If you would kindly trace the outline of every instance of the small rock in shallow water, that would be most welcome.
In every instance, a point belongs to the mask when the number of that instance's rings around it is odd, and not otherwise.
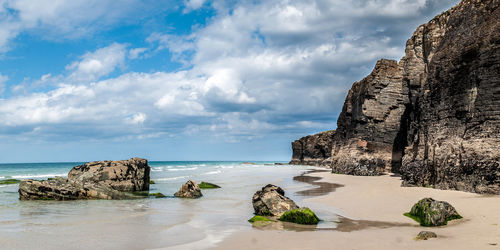
[[[421,231],[416,237],[415,239],[418,240],[426,240],[430,238],[437,238],[437,237],[436,233],[429,231]]]
[[[196,182],[192,180],[189,180],[189,181],[182,185],[178,192],[177,192],[173,195],[180,198],[198,198],[202,196],[202,194],[200,188]]]
[[[448,221],[463,218],[457,212],[454,207],[447,202],[443,201],[437,201],[431,198],[424,198],[416,203],[411,209],[410,213],[405,213],[404,215],[411,218],[420,223],[421,226],[439,226],[446,225]]]
[[[202,181],[199,185],[200,189],[208,189],[221,188],[221,187],[217,185],[212,183],[204,182]]]

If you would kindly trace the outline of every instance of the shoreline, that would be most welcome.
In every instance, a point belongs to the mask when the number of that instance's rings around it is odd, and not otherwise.
[[[388,175],[378,176],[355,176],[334,174],[321,171],[306,172],[300,176],[309,176],[302,179],[317,187],[296,192],[307,192],[320,189],[326,185],[337,187],[327,194],[309,197],[303,200],[301,205],[318,204],[329,208],[339,215],[340,221],[336,229],[317,229],[301,231],[297,231],[270,229],[250,229],[236,232],[223,239],[214,249],[350,249],[499,249],[500,243],[500,196],[486,195],[450,190],[442,190],[420,187],[401,187],[401,180],[395,176]],[[460,220],[450,221],[447,226],[437,227],[421,227],[414,221],[404,216],[417,201],[426,197],[430,197],[448,202],[453,205],[464,218]],[[422,241],[413,240],[420,231],[434,231],[439,238]]]

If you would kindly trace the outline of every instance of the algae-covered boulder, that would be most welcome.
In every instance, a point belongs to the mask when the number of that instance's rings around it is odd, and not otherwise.
[[[412,208],[410,212],[403,214],[409,217],[420,223],[421,226],[439,226],[446,225],[448,221],[462,218],[455,209],[454,207],[447,202],[443,201],[437,201],[431,198],[424,198],[416,203]]]
[[[202,194],[200,188],[196,182],[192,180],[190,180],[181,186],[181,187],[178,192],[177,192],[173,195],[180,198],[198,198],[202,196]]]
[[[266,217],[257,215],[248,220],[251,223],[262,221],[272,221]]]
[[[285,212],[278,220],[295,223],[299,224],[312,225],[318,224],[320,220],[315,214],[315,213],[308,208],[303,208],[295,209]]]
[[[285,196],[285,192],[280,187],[270,184],[268,184],[259,191],[258,191],[253,195],[252,202],[254,209],[256,215],[269,216],[274,216],[279,217],[285,212],[290,210],[299,208],[294,201],[289,198]]]
[[[199,185],[200,189],[210,189],[221,188],[221,187],[215,184],[207,182],[203,182],[203,180]]]
[[[156,184],[154,180],[149,180],[149,184]]]

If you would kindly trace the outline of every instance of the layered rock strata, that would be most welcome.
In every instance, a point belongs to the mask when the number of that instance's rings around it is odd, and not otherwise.
[[[404,185],[431,186],[444,189],[453,189],[483,193],[500,193],[500,114],[500,0],[464,0],[453,8],[437,16],[429,22],[417,28],[412,37],[407,41],[405,55],[400,61],[380,60],[371,74],[361,81],[354,83],[345,101],[342,112],[337,121],[337,130],[329,134],[331,153],[318,154],[314,151],[303,149],[329,149],[325,143],[315,144],[318,139],[300,139],[292,144],[294,155],[291,164],[321,165],[331,167],[333,172],[358,175],[375,175],[386,172],[396,172],[401,174]],[[308,138],[320,138],[316,134]]]
[[[69,173],[67,178],[58,177],[50,180],[22,180],[19,186],[20,200],[64,200],[87,199],[119,199],[134,198],[133,192],[149,191],[150,168],[146,159],[132,158],[132,159],[119,161],[106,161],[90,162],[73,168]]]

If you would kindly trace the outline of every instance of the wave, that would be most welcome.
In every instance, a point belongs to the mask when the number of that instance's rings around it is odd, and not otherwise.
[[[218,170],[214,171],[212,171],[204,173],[202,174],[205,175],[210,175],[222,173],[222,171]]]
[[[165,181],[174,180],[188,178],[191,176],[177,176],[177,177],[161,178],[155,179],[155,181]]]
[[[54,173],[50,174],[38,174],[40,175],[34,174],[20,175],[16,175],[12,176],[12,178],[17,179],[21,179],[38,178],[45,178],[59,176],[65,176],[68,174],[60,173]]]
[[[189,171],[196,170],[199,168],[197,167],[194,167],[190,168],[175,168],[167,169],[167,171]]]

